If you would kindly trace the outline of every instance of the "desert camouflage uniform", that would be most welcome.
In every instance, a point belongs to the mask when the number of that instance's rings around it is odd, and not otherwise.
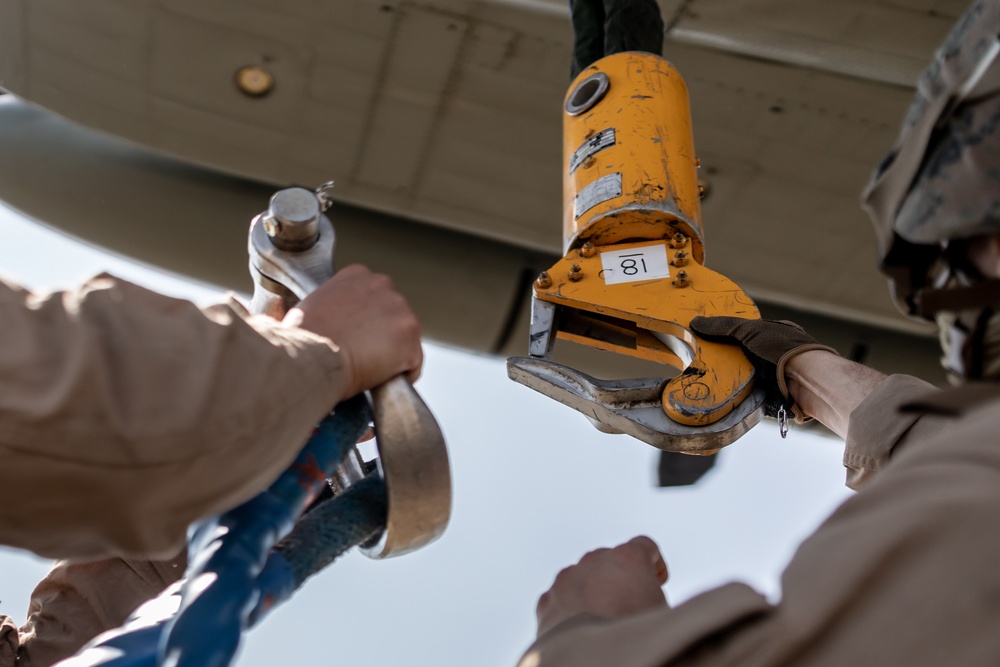
[[[38,296],[0,280],[0,544],[26,549],[46,557],[76,559],[59,563],[33,593],[27,624],[19,631],[12,619],[0,615],[0,667],[40,667],[70,655],[99,632],[119,625],[132,610],[184,573],[183,551],[188,523],[240,504],[268,485],[293,461],[315,424],[340,398],[345,386],[341,354],[328,339],[247,312],[235,302],[202,309],[102,275],[73,291]]]
[[[520,667],[827,667],[850,665],[976,666],[1000,664],[1000,405],[1000,383],[970,384],[944,392],[912,377],[896,375],[886,379],[851,413],[844,460],[850,487],[859,489],[799,549],[783,574],[781,600],[773,603],[743,584],[733,583],[697,596],[674,609],[659,609],[614,621],[588,617],[573,618],[542,636],[520,661]],[[864,198],[879,233],[882,258],[897,239],[938,249],[943,241],[1000,231],[1000,1],[977,1],[963,16],[920,81],[918,93],[895,146],[877,170]]]

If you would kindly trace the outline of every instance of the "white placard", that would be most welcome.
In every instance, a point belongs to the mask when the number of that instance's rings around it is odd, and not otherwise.
[[[597,179],[586,186],[578,192],[574,201],[574,219],[578,219],[588,210],[604,202],[622,195],[622,176],[620,171]]]
[[[601,253],[602,268],[602,277],[607,285],[665,278],[669,278],[670,274],[665,243],[629,249],[605,252]]]

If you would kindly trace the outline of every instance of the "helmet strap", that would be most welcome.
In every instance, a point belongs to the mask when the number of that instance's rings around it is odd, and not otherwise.
[[[940,288],[927,288],[920,291],[917,295],[915,300],[918,312],[923,317],[932,318],[942,311],[948,311],[957,313],[969,310],[992,309],[994,305],[1000,304],[1000,279],[989,279],[965,286],[955,286]]]

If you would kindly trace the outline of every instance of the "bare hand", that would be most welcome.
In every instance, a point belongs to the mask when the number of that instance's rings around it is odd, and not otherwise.
[[[565,620],[581,614],[589,614],[608,619],[620,618],[668,605],[661,586],[666,583],[668,576],[667,567],[656,544],[649,537],[639,536],[612,549],[599,549],[583,556],[578,564],[562,570],[557,576],[552,586],[539,600],[537,609],[538,637]]]
[[[350,265],[338,271],[333,278],[317,289],[287,314],[283,321],[328,338],[340,347],[345,363],[348,380],[345,398],[377,386],[404,372],[413,383],[419,376],[423,361],[419,321],[402,295],[396,291],[390,278],[359,265]]]

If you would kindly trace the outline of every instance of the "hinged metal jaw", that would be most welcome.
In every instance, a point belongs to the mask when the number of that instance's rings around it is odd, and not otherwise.
[[[627,434],[662,450],[704,455],[711,454],[732,443],[758,423],[763,415],[764,392],[758,388],[734,410],[718,422],[704,426],[688,426],[672,421],[662,410],[662,395],[667,378],[644,378],[604,381],[551,361],[530,357],[513,357],[507,361],[508,377],[584,414],[602,432]]]
[[[762,418],[763,392],[755,390],[755,369],[738,347],[698,339],[689,326],[696,316],[760,317],[754,302],[734,282],[704,266],[705,251],[700,202],[705,190],[699,182],[687,90],[682,77],[668,62],[653,54],[630,51],[612,54],[593,63],[572,82],[566,94],[563,119],[563,228],[564,256],[535,280],[528,358],[510,359],[508,376],[587,415],[601,431],[626,433],[666,451],[707,454],[735,441]],[[672,377],[604,382],[549,360],[556,337],[606,351],[660,363],[680,371]]]
[[[708,455],[736,441],[762,419],[765,390],[753,388],[753,369],[736,348],[696,340],[685,327],[694,313],[715,314],[715,308],[754,315],[757,309],[741,303],[741,291],[727,288],[704,296],[685,291],[682,299],[652,298],[665,288],[655,280],[631,287],[630,292],[648,306],[630,309],[611,288],[599,282],[588,287],[578,281],[537,287],[532,303],[528,357],[513,357],[507,362],[508,377],[584,414],[601,432],[627,434],[662,450]],[[550,360],[557,336],[603,349],[659,361],[681,370],[675,377],[601,380]],[[696,265],[690,268],[698,277],[710,278],[708,270]],[[640,323],[663,329],[659,331],[640,327]],[[558,263],[551,272],[558,277]],[[725,280],[716,274],[712,280]],[[684,308],[683,300],[693,302]]]
[[[370,558],[384,558],[404,554],[426,545],[441,535],[449,521],[451,509],[450,467],[444,437],[433,415],[407,379],[399,376],[370,391],[378,459],[367,465],[357,450],[338,468],[332,481],[334,488],[342,490],[369,474],[368,469],[373,462],[385,481],[388,498],[387,525],[378,539],[361,549]],[[334,227],[323,213],[323,200],[315,193],[299,187],[279,191],[272,199],[269,210],[257,216],[251,223],[248,242],[251,274],[255,282],[251,310],[280,319],[301,300],[334,275]]]

